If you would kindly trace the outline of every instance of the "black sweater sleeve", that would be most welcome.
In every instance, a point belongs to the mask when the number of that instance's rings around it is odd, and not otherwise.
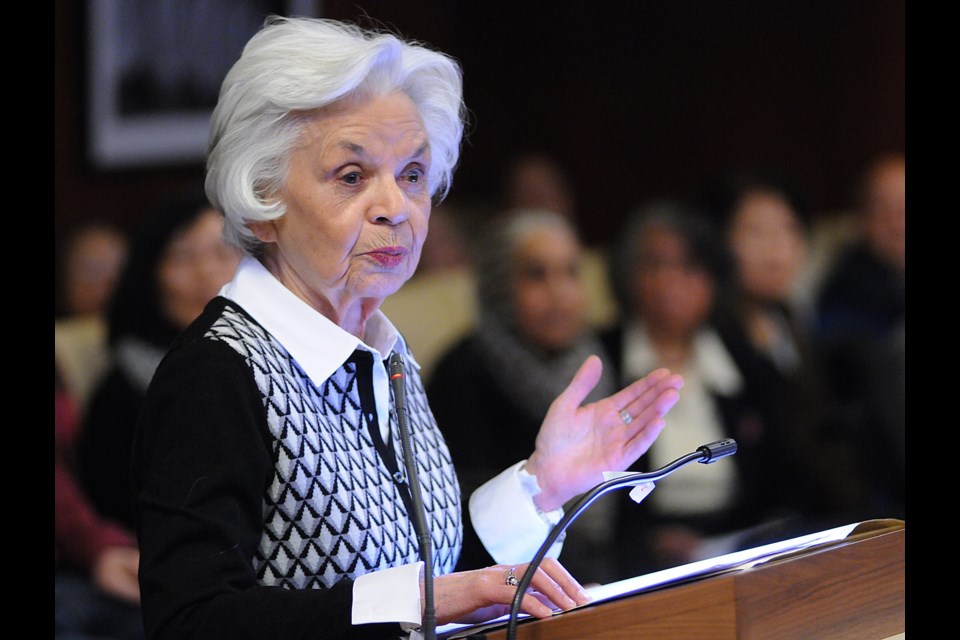
[[[295,639],[300,638],[396,638],[402,634],[398,623],[351,626],[352,581],[344,579],[330,589],[291,590],[258,585],[253,566],[254,553],[263,530],[263,495],[273,475],[273,460],[263,404],[252,374],[240,355],[227,346],[190,336],[188,331],[161,364],[151,385],[137,430],[132,463],[138,537],[141,550],[140,578],[143,615],[147,638]]]

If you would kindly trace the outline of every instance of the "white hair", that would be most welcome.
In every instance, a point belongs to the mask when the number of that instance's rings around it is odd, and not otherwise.
[[[283,202],[269,196],[278,192],[286,179],[289,157],[306,120],[303,115],[347,97],[358,95],[383,95],[399,91],[405,93],[416,106],[426,129],[433,159],[427,178],[431,196],[437,205],[448,193],[458,158],[467,113],[462,99],[462,73],[459,64],[451,57],[395,35],[329,19],[270,17],[251,39],[225,78],[212,116],[207,150],[206,191],[211,203],[226,216],[225,239],[250,254],[257,254],[261,243],[248,227],[248,222],[278,219],[287,211]]]

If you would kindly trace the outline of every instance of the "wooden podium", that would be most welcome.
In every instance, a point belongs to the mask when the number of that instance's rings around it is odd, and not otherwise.
[[[819,640],[882,640],[905,632],[905,526],[899,519],[864,522],[845,539],[800,550],[761,564],[606,601],[561,614],[547,620],[523,619],[517,627],[517,640]],[[466,637],[478,640],[505,640],[506,625]]]

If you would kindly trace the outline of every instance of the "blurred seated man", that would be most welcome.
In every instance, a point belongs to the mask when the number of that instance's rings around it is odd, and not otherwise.
[[[905,314],[905,160],[900,154],[880,157],[871,164],[862,182],[859,206],[860,235],[857,241],[844,250],[822,284],[817,310],[822,338],[827,341],[840,340],[853,336],[867,340],[886,337],[898,326]]]
[[[904,363],[905,291],[905,158],[899,154],[877,157],[870,165],[861,183],[859,209],[860,234],[857,240],[843,250],[823,282],[818,299],[818,337],[826,355],[828,382],[837,392],[845,428],[862,453],[862,466],[869,475],[870,492],[863,507],[875,517],[903,517],[905,492],[903,461],[905,381]]]

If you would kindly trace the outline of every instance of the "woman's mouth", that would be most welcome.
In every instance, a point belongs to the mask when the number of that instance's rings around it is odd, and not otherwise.
[[[391,268],[397,267],[407,256],[409,252],[408,248],[396,246],[397,247],[382,247],[366,253],[367,255],[384,267]]]

